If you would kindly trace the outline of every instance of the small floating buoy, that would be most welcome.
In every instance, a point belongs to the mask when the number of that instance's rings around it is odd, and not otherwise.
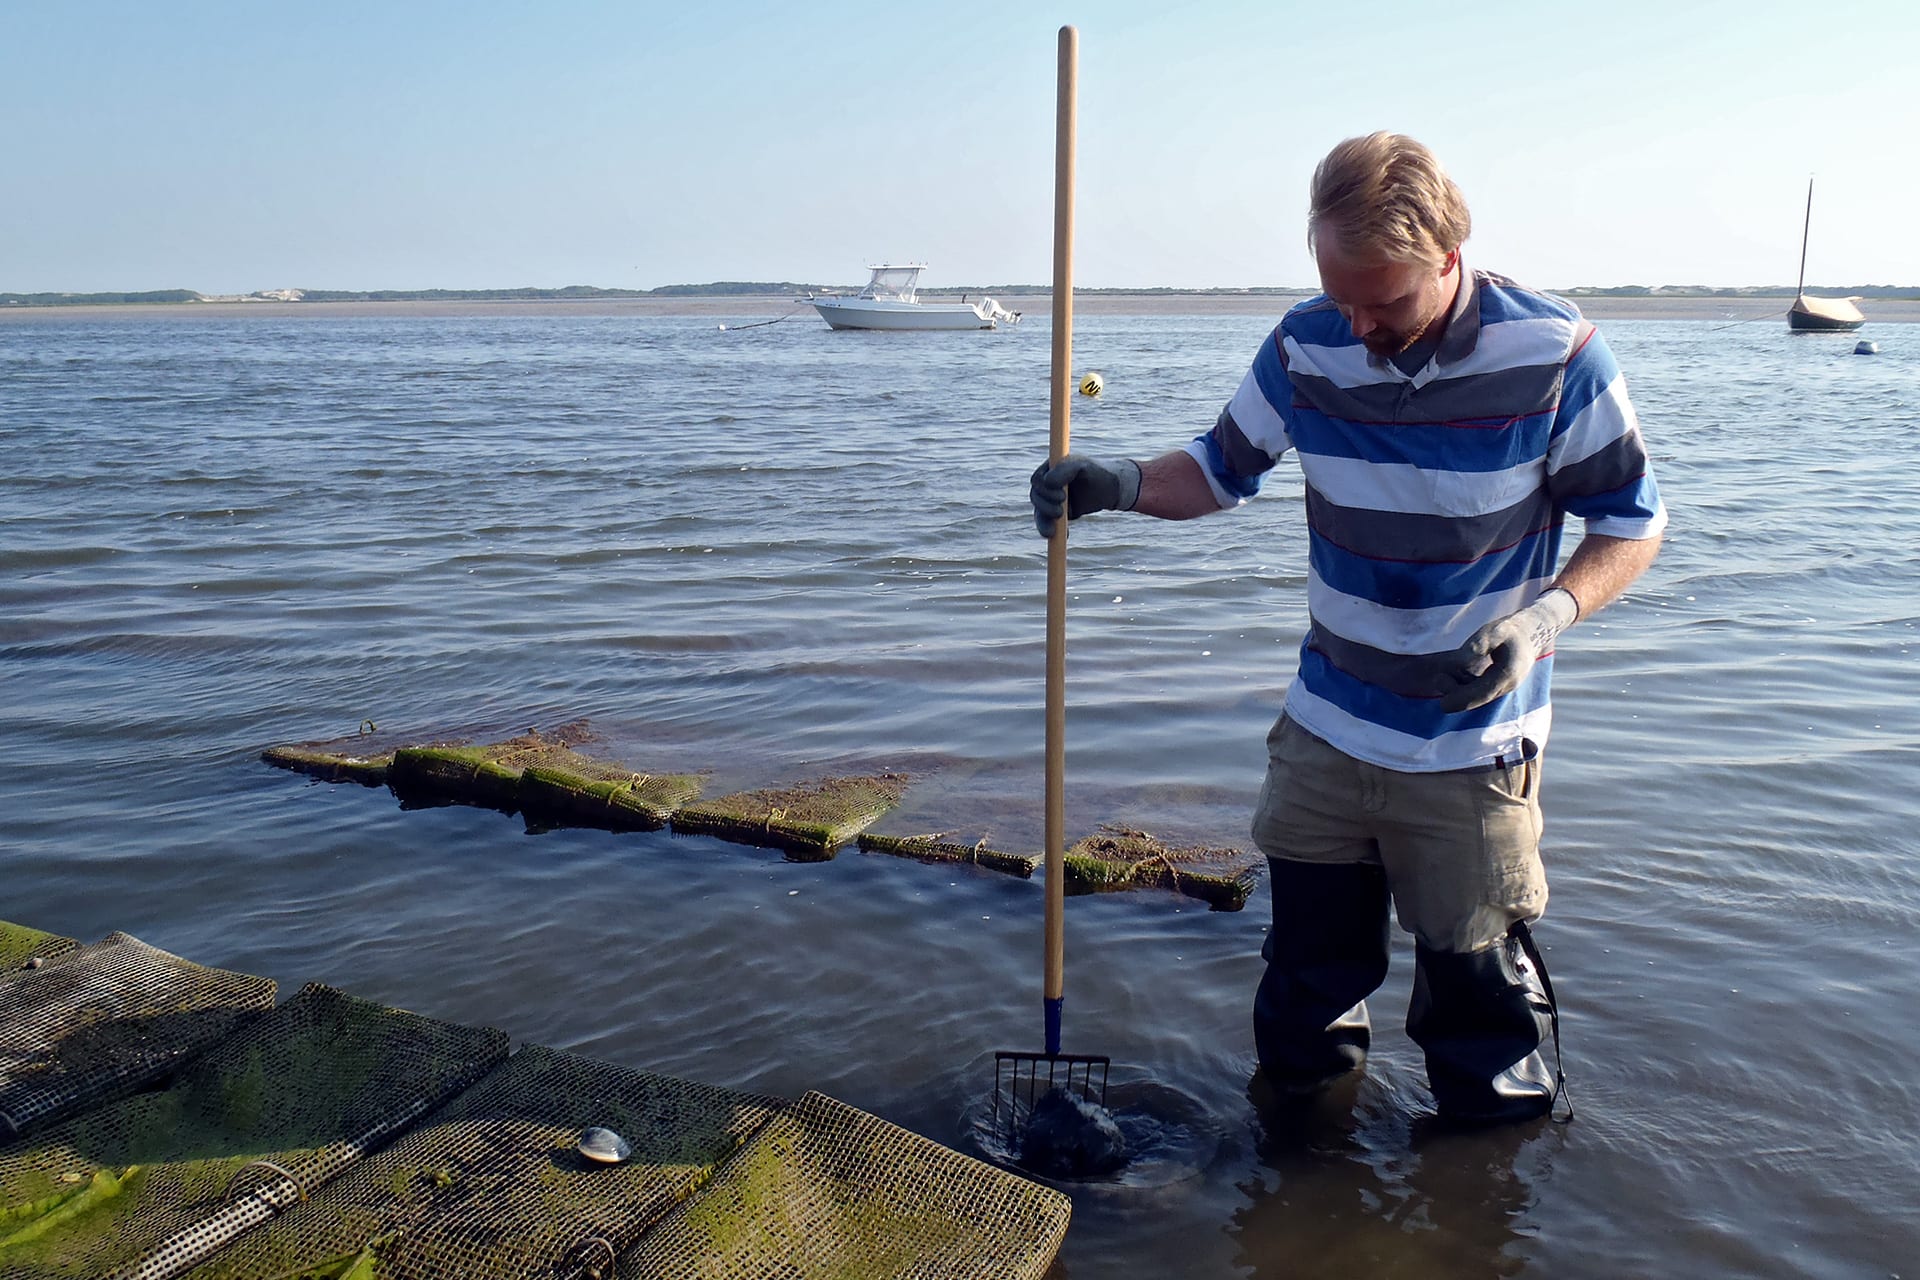
[[[1097,397],[1102,393],[1104,386],[1103,377],[1097,372],[1089,372],[1081,376],[1078,388],[1080,394],[1089,397]]]
[[[581,1155],[592,1161],[603,1164],[618,1164],[627,1160],[632,1153],[630,1144],[611,1130],[598,1126],[588,1128],[582,1133],[578,1146]]]
[[[1854,355],[1870,355],[1879,353],[1877,343],[1867,340],[1860,340],[1854,349]]]

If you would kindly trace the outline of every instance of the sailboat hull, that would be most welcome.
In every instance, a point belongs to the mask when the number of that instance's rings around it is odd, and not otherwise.
[[[1800,299],[1787,312],[1790,330],[1801,332],[1848,332],[1856,330],[1864,324],[1866,318],[1849,302],[1825,299],[1811,300],[1819,305],[1819,311],[1803,304],[1810,300]]]

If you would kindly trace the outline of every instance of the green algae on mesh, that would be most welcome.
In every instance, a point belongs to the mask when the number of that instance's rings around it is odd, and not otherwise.
[[[517,809],[522,768],[501,765],[489,758],[485,747],[418,746],[397,749],[388,776],[388,785],[403,802],[411,804],[445,804],[462,803],[512,812]]]
[[[338,744],[290,744],[269,748],[261,753],[261,759],[268,764],[328,781],[354,782],[369,787],[379,787],[387,784],[389,771],[395,754],[392,750],[371,754],[329,748]]]
[[[506,1038],[499,1033],[435,1022],[312,984],[265,1019],[216,1047],[162,1092],[140,1094],[88,1112],[0,1155],[0,1213],[59,1196],[73,1183],[121,1166],[139,1166],[139,1178],[125,1180],[119,1193],[69,1220],[45,1223],[34,1238],[10,1239],[0,1253],[0,1275],[33,1264],[51,1274],[98,1275],[139,1259],[171,1235],[203,1220],[227,1200],[239,1174],[264,1160],[276,1178],[283,1169],[303,1191],[319,1186],[357,1159],[361,1142],[384,1138],[506,1055]]]
[[[935,835],[894,836],[862,832],[858,839],[858,847],[862,850],[912,858],[933,863],[965,862],[1024,878],[1031,878],[1042,862],[1038,855],[1020,855],[987,848],[984,841],[972,845],[944,840]]]
[[[406,746],[397,749],[386,781],[404,805],[439,805],[461,803],[513,812],[519,809],[521,780],[526,767],[574,757],[571,748],[590,736],[581,721],[544,733],[534,728],[507,740],[482,745],[443,743]]]
[[[55,1195],[26,1205],[14,1206],[0,1213],[0,1231],[13,1221],[24,1224],[0,1235],[0,1256],[16,1250],[105,1205],[119,1195],[140,1172],[139,1166],[132,1166],[117,1176],[108,1169],[96,1169],[92,1176],[68,1193]]]
[[[75,940],[0,919],[0,974],[20,969],[35,959],[51,959],[72,951],[78,945]]]
[[[1167,888],[1208,903],[1215,910],[1241,910],[1258,881],[1259,856],[1230,848],[1168,845],[1141,831],[1112,827],[1080,841],[1064,852],[1065,886],[1068,892],[1084,893],[1143,887]]]
[[[909,779],[903,774],[880,774],[825,779],[811,785],[750,791],[689,803],[672,816],[672,829],[678,833],[706,834],[740,843],[783,849],[794,861],[823,860],[898,803]]]
[[[1033,1263],[1040,1249],[1028,1232],[1041,1219],[1057,1224],[1047,1234],[1064,1233],[1067,1202],[1060,1194],[987,1166],[821,1095],[811,1094],[765,1127],[691,1197],[620,1259],[620,1276],[654,1275],[662,1269],[688,1280],[763,1273],[851,1280],[874,1280],[906,1274],[1038,1275]],[[1011,1230],[996,1241],[996,1219]]]
[[[403,1272],[418,1277],[548,1274],[553,1260],[584,1235],[600,1235],[617,1252],[710,1176],[713,1169],[766,1121],[771,1101],[530,1046],[435,1113],[429,1121],[193,1271],[194,1280],[250,1280],[313,1269],[312,1258],[341,1258],[377,1231],[404,1235]],[[577,1153],[578,1135],[589,1124],[604,1124],[629,1140],[633,1156],[618,1167],[593,1164]]]
[[[547,826],[584,825],[614,830],[656,830],[665,825],[676,810],[699,794],[702,779],[696,774],[657,774],[632,770],[618,763],[595,759],[570,751],[552,753],[541,763],[528,766],[521,776],[519,795],[520,808],[531,820]]]

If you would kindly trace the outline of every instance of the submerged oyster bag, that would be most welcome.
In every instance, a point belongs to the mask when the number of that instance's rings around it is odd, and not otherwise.
[[[657,774],[634,771],[622,766],[565,750],[549,754],[542,762],[524,768],[519,787],[519,807],[531,823],[559,826],[580,825],[616,830],[653,830],[664,826],[677,809],[699,794],[701,782],[694,774]]]
[[[96,944],[80,947],[39,967],[0,975],[0,1141],[126,1093],[163,1077],[253,1017],[273,1007],[276,987],[271,980],[201,966],[116,932]]]
[[[792,861],[825,861],[856,838],[861,849],[933,863],[962,862],[1030,879],[1043,861],[1037,853],[1016,853],[932,834],[891,835],[867,830],[899,805],[913,779],[894,772],[826,779],[700,799],[706,767],[654,773],[590,755],[580,748],[593,737],[583,720],[543,732],[536,730],[488,744],[442,741],[371,754],[384,738],[373,736],[269,749],[262,757],[283,767],[324,777],[373,783],[383,778],[405,808],[466,804],[524,815],[529,832],[586,826],[617,831],[670,830],[781,851]],[[1243,908],[1265,865],[1262,857],[1237,848],[1169,845],[1142,831],[1105,826],[1066,852],[1065,879],[1069,893],[1165,888],[1226,911]]]
[[[387,775],[388,784],[404,805],[441,805],[459,803],[495,808],[511,813],[520,808],[521,777],[529,767],[563,763],[576,757],[571,749],[589,736],[583,724],[572,724],[545,734],[535,730],[495,743],[477,745],[439,744],[399,747]]]
[[[781,848],[797,862],[829,859],[839,847],[898,804],[908,780],[901,774],[829,778],[807,786],[749,791],[688,804],[672,817],[674,832],[708,834],[736,842]]]
[[[989,848],[982,842],[971,845],[943,839],[936,835],[892,836],[863,832],[858,839],[858,847],[863,850],[913,858],[922,861],[948,863],[960,862],[977,865],[1023,878],[1031,878],[1044,860],[1038,855],[1019,855]]]
[[[194,1272],[192,1280],[241,1280],[252,1277],[351,1274],[390,1280],[466,1280],[473,1277],[611,1275],[615,1257],[696,1186],[773,1113],[773,1101],[530,1046],[408,1136]]]
[[[1168,846],[1144,832],[1122,828],[1107,828],[1076,843],[1064,853],[1065,884],[1069,892],[1094,892],[1137,887],[1163,887],[1205,901],[1218,910],[1241,910],[1256,884],[1263,858],[1235,849],[1198,846]]]
[[[137,1094],[0,1149],[0,1275],[22,1278],[122,1275],[154,1280],[179,1273],[312,1193],[506,1057],[507,1039],[497,1031],[456,1026],[401,1012],[315,984],[209,1052],[163,1091]]]
[[[1040,1280],[1060,1248],[1071,1212],[1066,1195],[969,1157],[815,1092],[772,1120],[701,1189],[619,1259],[620,1280],[734,1280],[778,1276],[786,1280],[833,1280],[853,1276],[921,1276],[952,1280]]]
[[[325,781],[348,781],[371,787],[386,786],[394,754],[392,750],[371,754],[358,753],[340,744],[298,744],[270,748],[262,752],[261,760],[281,768],[310,775]]]

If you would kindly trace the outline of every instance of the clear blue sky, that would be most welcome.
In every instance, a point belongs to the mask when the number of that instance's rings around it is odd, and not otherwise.
[[[1055,32],[1066,21],[1081,29],[1080,178],[1076,281],[1085,286],[1304,285],[1316,279],[1300,226],[1311,166],[1338,139],[1378,128],[1406,131],[1433,146],[1467,193],[1476,220],[1468,260],[1538,286],[1793,283],[1807,177],[1817,177],[1809,284],[1920,284],[1919,94],[1912,90],[1920,8],[1908,0],[1614,0],[1610,3],[1094,3],[726,3],[151,2],[0,0],[0,291],[545,286],[647,287],[727,278],[852,283],[880,258],[926,260],[929,285],[1049,280]]]

